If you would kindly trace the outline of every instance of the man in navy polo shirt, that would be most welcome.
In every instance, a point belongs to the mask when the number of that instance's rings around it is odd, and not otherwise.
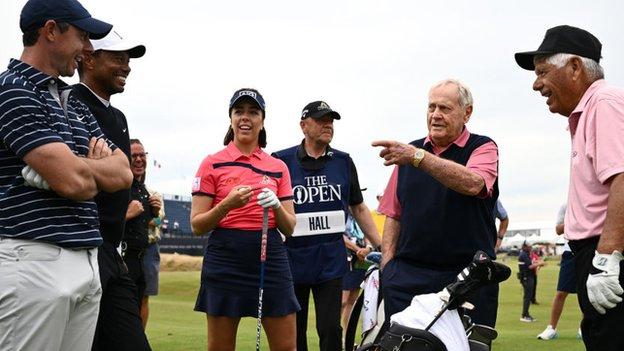
[[[301,144],[272,154],[286,163],[291,177],[297,222],[293,235],[286,240],[296,293],[301,309],[297,314],[297,351],[307,351],[307,327],[309,296],[311,290],[314,297],[316,312],[316,324],[320,341],[319,349],[323,351],[341,350],[342,330],[340,323],[342,284],[342,276],[348,271],[346,249],[343,239],[347,214],[349,210],[370,242],[377,247],[381,242],[369,210],[363,201],[355,166],[351,158],[347,153],[331,148],[329,144],[333,137],[333,121],[340,119],[340,115],[331,109],[328,104],[322,101],[315,101],[305,106],[302,113],[300,125],[305,137]]]
[[[98,229],[97,207],[93,199],[99,188],[110,192],[129,187],[132,179],[127,158],[114,144],[107,142],[87,107],[70,94],[70,89],[57,77],[73,75],[84,48],[90,49],[89,36],[102,37],[110,31],[111,25],[94,19],[76,0],[30,0],[25,4],[20,17],[24,48],[20,60],[11,60],[7,69],[0,77],[0,350],[88,350],[91,346],[96,323],[101,292],[97,262],[97,248],[102,242]]]
[[[385,159],[384,165],[396,165],[378,210],[387,215],[384,231],[381,283],[385,304],[386,319],[407,307],[414,295],[438,292],[453,281],[458,273],[469,264],[477,250],[482,250],[494,259],[494,246],[497,238],[493,213],[498,194],[498,153],[496,144],[488,137],[469,133],[465,125],[469,120],[473,111],[472,95],[467,87],[455,80],[445,80],[430,88],[427,116],[428,136],[407,144],[394,141],[376,141],[373,146],[383,146],[380,156]],[[477,307],[471,313],[474,322],[494,327],[497,313],[498,284],[481,289],[470,301]]]
[[[99,316],[92,350],[150,350],[149,344],[143,329],[139,312],[137,296],[137,287],[129,275],[127,266],[117,250],[123,238],[126,211],[130,198],[130,189],[124,189],[113,193],[99,192],[95,199],[98,207],[101,235],[104,243],[98,250],[98,259],[102,292]],[[142,57],[146,51],[145,46],[136,44],[123,39],[114,28],[105,38],[91,41],[93,52],[87,52],[78,67],[81,82],[72,87],[73,94],[91,110],[105,136],[121,149],[129,160],[131,155],[128,125],[125,115],[110,103],[111,95],[124,92],[126,80],[130,72],[130,59]]]

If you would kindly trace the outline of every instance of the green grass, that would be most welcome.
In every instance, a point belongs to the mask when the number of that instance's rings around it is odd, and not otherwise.
[[[539,272],[537,298],[540,305],[531,306],[530,313],[539,320],[534,323],[525,323],[518,321],[521,313],[522,288],[515,276],[517,268],[517,259],[511,257],[505,261],[513,270],[512,277],[501,285],[497,329],[500,335],[494,344],[494,350],[517,351],[565,350],[569,351],[584,350],[582,342],[575,338],[581,316],[575,295],[569,295],[558,327],[559,338],[552,341],[537,340],[535,336],[544,329],[549,322],[550,306],[555,293],[558,270],[558,261],[552,261]],[[162,272],[161,276],[160,295],[150,299],[151,313],[147,331],[150,342],[155,351],[168,350],[206,350],[206,320],[204,314],[193,311],[196,296],[199,285],[199,272]],[[241,321],[237,341],[237,350],[255,350],[256,319],[246,318]],[[318,340],[314,326],[313,308],[310,309],[308,338],[311,351],[317,349]],[[263,350],[269,350],[263,331]]]

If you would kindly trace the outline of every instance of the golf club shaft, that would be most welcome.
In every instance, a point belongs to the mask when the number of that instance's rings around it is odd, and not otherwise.
[[[428,331],[442,315],[444,313],[448,310],[451,305],[455,300],[454,296],[453,298],[450,299],[449,302],[445,303],[442,308],[436,315],[432,321],[431,320],[430,324],[423,330]]]
[[[262,326],[261,322],[262,314],[263,290],[264,280],[265,263],[266,259],[266,249],[268,238],[268,215],[269,209],[264,207],[263,211],[262,230],[261,240],[260,265],[260,275],[259,292],[258,313],[257,324],[256,347],[256,351],[260,351],[261,332]]]

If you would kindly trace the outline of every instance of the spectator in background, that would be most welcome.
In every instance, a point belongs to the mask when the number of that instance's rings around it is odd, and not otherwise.
[[[499,220],[499,225],[497,233],[497,237],[495,249],[498,250],[500,247],[508,228],[509,222],[509,218],[506,210],[499,199],[497,199],[496,205],[494,209],[494,218]]]
[[[542,340],[548,340],[558,338],[557,326],[567,297],[569,293],[576,294],[575,263],[574,256],[570,248],[567,239],[564,246],[560,264],[560,269],[558,278],[557,289],[551,308],[550,323],[543,332],[536,337]],[[564,232],[564,220],[567,205],[563,204],[558,213],[556,224],[556,234],[561,236]],[[581,338],[581,331],[579,326],[578,337]]]
[[[148,246],[143,257],[143,267],[145,278],[145,282],[146,286],[141,303],[140,313],[143,327],[145,330],[149,315],[149,296],[154,296],[158,295],[159,280],[160,262],[159,242],[161,238],[161,229],[162,221],[165,215],[165,210],[162,195],[154,190],[147,189],[150,196],[150,198],[155,197],[159,199],[162,205],[159,212],[158,216],[153,218],[148,225]]]
[[[538,276],[539,270],[542,266],[537,266],[534,270],[535,274],[532,294],[531,295],[531,304],[538,305],[540,305],[539,304],[536,299],[536,295],[538,280]],[[530,254],[530,258],[533,263],[536,263],[541,261],[540,250],[539,246],[538,247],[532,248]]]
[[[130,140],[132,162],[131,167],[134,178],[132,185],[130,201],[126,214],[126,224],[122,247],[122,254],[125,262],[128,268],[129,275],[136,285],[138,290],[136,296],[139,309],[142,303],[146,287],[145,273],[143,267],[143,257],[148,246],[148,234],[149,224],[154,218],[158,218],[163,205],[162,200],[159,196],[150,195],[146,188],[144,183],[147,164],[147,154],[141,142],[137,139]],[[146,321],[141,322],[144,326]]]
[[[142,326],[138,306],[141,300],[135,301],[136,287],[129,275],[122,258],[117,250],[123,238],[126,212],[131,192],[129,188],[112,193],[100,191],[95,198],[98,208],[101,235],[104,241],[98,252],[99,273],[103,291],[93,350],[148,350],[149,345]],[[72,93],[90,108],[104,134],[122,150],[129,161],[131,152],[128,126],[125,114],[110,103],[112,95],[124,92],[126,81],[130,72],[130,59],[142,57],[146,51],[145,46],[132,43],[122,39],[116,31],[111,31],[106,37],[99,40],[92,40],[93,52],[87,52],[78,67],[81,82],[73,86]]]
[[[343,330],[343,335],[346,329],[353,307],[357,299],[361,283],[363,282],[368,266],[369,266],[365,260],[366,256],[373,251],[373,247],[365,237],[364,234],[353,217],[349,214],[346,224],[346,230],[344,236],[344,241],[348,251],[348,255],[347,259],[349,263],[349,269],[343,277],[342,286],[342,316],[341,323]]]
[[[169,220],[166,218],[165,217],[162,221],[161,230],[162,234],[166,236],[169,234]]]
[[[533,322],[536,320],[529,313],[529,309],[534,289],[535,281],[535,271],[546,263],[538,261],[533,262],[530,257],[531,251],[531,246],[525,242],[522,246],[522,250],[518,258],[519,271],[518,276],[523,287],[523,298],[522,315],[519,321],[526,322]]]
[[[377,206],[370,211],[371,212],[371,216],[381,238],[383,237],[383,230],[386,218],[386,216],[382,213],[378,211]],[[378,202],[378,207],[384,194],[383,192],[384,191],[380,192],[376,195],[376,199]]]

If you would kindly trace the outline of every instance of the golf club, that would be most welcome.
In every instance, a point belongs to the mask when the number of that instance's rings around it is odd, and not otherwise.
[[[260,350],[261,335],[262,323],[261,325],[262,313],[263,291],[264,280],[264,276],[266,256],[266,250],[268,238],[268,208],[264,208],[263,211],[262,232],[261,241],[260,264],[260,275],[259,292],[258,313],[257,324],[256,347],[256,351]]]

